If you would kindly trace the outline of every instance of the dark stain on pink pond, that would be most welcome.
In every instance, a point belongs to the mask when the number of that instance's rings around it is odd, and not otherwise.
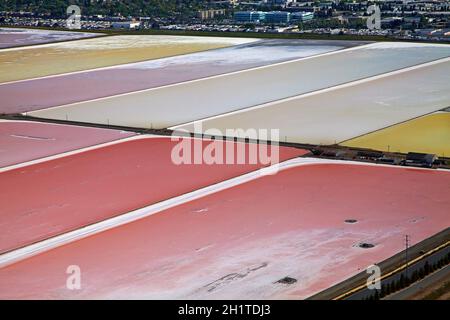
[[[99,144],[121,139],[135,135],[134,133],[124,131],[75,126],[33,122],[17,121],[0,121],[0,168],[42,158]]]
[[[0,173],[0,253],[14,249],[65,232],[165,200],[261,168],[264,164],[194,165],[177,165],[172,162],[171,153],[177,142],[167,138],[159,138],[153,137],[134,140],[112,145],[41,163]],[[308,151],[291,148],[280,148],[280,159],[283,160],[303,155]],[[226,142],[236,150],[241,143]],[[200,141],[200,147],[209,145],[210,141]],[[245,145],[247,155],[250,147]]]
[[[0,298],[191,298],[195,299],[214,298],[252,299],[271,298],[304,298],[358,273],[369,265],[385,259],[402,250],[405,232],[416,243],[448,227],[450,223],[449,211],[450,173],[430,170],[424,171],[392,167],[334,164],[315,164],[293,168],[243,184],[64,246],[0,269]],[[82,273],[82,290],[72,291],[65,287],[67,276],[64,271],[72,264],[80,265]],[[377,246],[363,250],[354,244],[371,241]],[[288,286],[277,281],[286,277],[298,280]],[[343,221],[350,216],[359,221],[355,224],[347,224]]]

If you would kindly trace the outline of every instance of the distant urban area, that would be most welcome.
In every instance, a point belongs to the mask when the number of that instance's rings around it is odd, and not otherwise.
[[[105,30],[110,29],[133,30],[178,30],[216,32],[241,32],[344,35],[356,36],[381,36],[398,39],[450,41],[450,1],[437,0],[431,1],[399,0],[371,1],[349,1],[345,0],[327,1],[280,0],[244,1],[235,0],[217,1],[127,1],[102,0],[66,1],[57,0],[49,1],[15,1],[7,0],[0,3],[0,24],[4,26],[66,28],[67,17],[71,14],[66,10],[71,5],[78,5],[81,10],[81,28],[87,30]],[[376,18],[379,23],[370,28],[368,21],[372,22]],[[375,4],[379,11],[373,9]]]

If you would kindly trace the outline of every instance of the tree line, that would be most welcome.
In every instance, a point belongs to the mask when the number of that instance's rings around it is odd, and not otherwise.
[[[185,16],[193,16],[200,9],[205,7],[208,2],[207,0],[106,0],[2,0],[0,3],[0,11],[23,11],[48,15],[55,18],[61,18],[66,17],[66,10],[69,5],[78,5],[82,10],[82,15],[135,16],[164,17]]]

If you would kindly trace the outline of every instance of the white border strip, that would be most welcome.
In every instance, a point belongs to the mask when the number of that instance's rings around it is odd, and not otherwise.
[[[109,66],[100,67],[68,72],[64,73],[52,74],[50,75],[31,78],[16,80],[5,82],[0,83],[0,86],[5,85],[18,83],[30,81],[34,81],[44,79],[61,77],[68,76],[76,74],[93,72],[111,69],[122,68],[129,65],[133,65],[141,63],[145,63],[150,61],[177,57],[187,55],[201,53],[209,51],[225,49],[249,44],[261,41],[261,39],[247,38],[250,40],[247,42],[236,44],[223,42],[225,46],[206,49],[198,51],[189,52],[166,56],[162,56],[158,58],[150,58],[146,60],[138,61],[134,61],[121,63]],[[53,45],[61,44],[61,42],[57,43],[50,43]],[[26,49],[33,49],[38,46],[34,46]],[[85,39],[78,39],[81,40],[89,40],[89,38]],[[117,37],[115,36],[105,36],[108,37]],[[79,40],[69,41],[70,42],[74,42]],[[190,36],[182,36],[185,37],[192,37]],[[148,49],[152,49],[150,46]],[[0,54],[2,53],[0,49]]]
[[[85,147],[40,158],[0,168],[0,173],[41,163],[73,155],[98,149],[105,147],[127,142],[136,140],[157,138],[172,139],[176,138],[181,139],[187,139],[207,141],[212,141],[211,137],[202,137],[204,138],[186,136],[180,133],[174,132],[170,136],[145,133],[138,133],[131,131],[94,127],[90,127],[88,128],[121,131],[133,133],[135,135],[107,142]],[[33,121],[19,120],[0,119],[0,122],[17,122],[34,123]],[[47,124],[65,126],[76,126],[71,124],[46,123],[44,122],[35,122],[41,124]],[[237,144],[246,142],[236,141]]]
[[[130,137],[122,138],[108,142],[73,150],[37,159],[16,164],[0,168],[0,173],[17,169],[40,163],[73,155],[90,151],[97,149],[130,141],[142,139],[163,137],[165,136],[147,135],[143,135],[137,134]]]
[[[346,88],[392,76],[422,68],[429,67],[438,64],[445,63],[450,61],[450,57],[448,57],[433,61],[389,72],[342,84],[323,89],[317,90],[303,94],[282,99],[245,108],[206,118],[199,120],[192,121],[167,128],[170,130],[186,129],[182,127],[193,125],[195,123],[204,122],[234,115],[259,109],[267,108],[279,104],[301,99],[320,94]]]
[[[56,248],[69,243],[124,225],[174,207],[245,183],[263,177],[267,172],[271,172],[271,168],[275,170],[285,170],[296,167],[308,165],[325,164],[338,164],[368,166],[388,167],[390,168],[405,169],[405,167],[395,166],[380,164],[356,162],[341,160],[334,160],[311,158],[296,158],[264,168],[221,182],[206,187],[139,209],[111,218],[44,240],[0,255],[0,268],[7,266],[22,260]],[[408,170],[431,170],[423,168],[414,168],[408,167]]]
[[[306,60],[317,58],[324,56],[361,49],[366,47],[375,45],[377,43],[371,43],[363,45],[349,48],[341,49],[310,56],[300,58],[292,60],[284,61],[252,68],[245,69],[201,78],[160,86],[113,95],[87,100],[39,109],[22,113],[23,115],[36,113],[45,110],[52,110],[60,108],[99,101],[107,100],[125,96],[169,88],[175,87],[198,82],[207,81],[213,79],[221,78],[239,74],[246,72],[251,72],[262,69],[272,68],[287,64],[300,62]],[[26,81],[40,79],[42,78],[33,78],[35,79],[21,80],[19,81]],[[58,75],[69,75],[70,73]],[[11,82],[6,82],[4,84],[13,83]],[[114,66],[106,68],[114,68]],[[229,47],[225,47],[224,49]]]
[[[125,132],[129,132],[134,133],[134,135],[127,137],[107,142],[85,147],[64,152],[20,163],[4,167],[0,167],[0,173],[17,169],[40,163],[65,157],[102,148],[118,144],[132,141],[136,140],[147,139],[154,139],[158,138],[171,139],[176,138],[197,140],[208,141],[212,141],[212,139],[208,137],[191,137],[183,135],[175,132],[170,136],[162,135],[158,135],[147,133],[135,133],[137,132],[122,130]],[[3,122],[21,122],[32,123],[32,121],[18,120],[0,119],[0,123]],[[46,123],[49,124],[60,125],[64,126],[65,124]],[[122,131],[115,129],[106,129],[104,130],[111,130]],[[100,129],[104,129],[104,128],[89,127],[91,128]],[[244,142],[238,141],[234,143],[246,143]],[[43,122],[37,122],[41,124]],[[73,126],[72,124],[67,126]]]
[[[31,44],[26,44],[22,46],[8,47],[0,49],[0,54],[4,52],[9,52],[13,51],[26,50],[37,48],[43,48],[51,46],[55,46],[62,43],[79,41],[88,40],[105,37],[109,37],[113,36],[103,33],[94,33],[74,31],[68,31],[50,30],[40,29],[18,28],[11,28],[14,29],[40,31],[60,32],[63,33],[74,33],[88,35],[84,37],[79,37],[57,40],[50,42],[39,43]],[[7,29],[4,27],[0,27],[0,29]]]
[[[91,33],[83,31],[75,31],[60,31],[58,32],[70,33],[89,34],[94,36],[69,39],[63,39],[62,41],[58,41],[43,43],[39,43],[16,47],[4,48],[0,49],[0,53],[14,51],[36,49],[51,47],[57,47],[60,45],[64,45],[68,44],[72,42],[90,40],[95,40],[99,38],[106,38],[129,37],[143,37],[141,36],[157,37],[161,38],[166,37],[172,37],[170,38],[179,37],[188,38],[194,40],[198,40],[211,39],[218,40],[214,43],[221,43],[220,39],[224,42],[229,41],[233,46],[233,39],[237,39],[236,42],[242,39],[242,43],[236,44],[238,45],[246,43],[245,40],[248,40],[248,42],[257,41],[263,38],[225,37],[197,36],[175,35],[139,34],[118,34],[96,33]],[[34,29],[30,29],[24,28],[27,30],[40,30],[54,32],[58,30]]]

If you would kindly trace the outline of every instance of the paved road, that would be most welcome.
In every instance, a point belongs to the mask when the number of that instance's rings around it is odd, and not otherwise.
[[[412,298],[416,295],[419,294],[429,288],[436,287],[436,290],[439,286],[439,284],[443,285],[446,281],[450,281],[450,265],[447,266],[440,270],[426,277],[425,278],[409,287],[390,295],[382,300],[407,300]]]

